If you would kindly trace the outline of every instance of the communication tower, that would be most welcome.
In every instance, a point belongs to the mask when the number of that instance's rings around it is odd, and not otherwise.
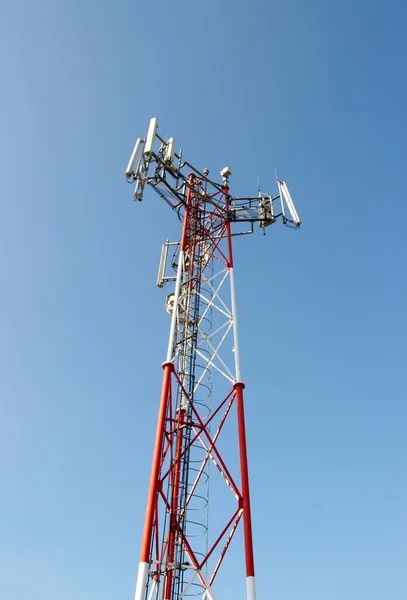
[[[146,137],[137,140],[125,173],[127,181],[135,184],[134,199],[140,201],[148,184],[174,211],[182,225],[180,241],[163,243],[156,285],[168,288],[164,306],[171,317],[167,352],[162,366],[164,371],[140,559],[134,600],[180,600],[192,597],[202,600],[216,600],[216,579],[239,524],[243,523],[244,552],[246,569],[246,599],[255,600],[255,578],[243,391],[245,387],[241,377],[232,244],[233,238],[253,233],[256,225],[263,231],[278,220],[291,227],[300,228],[300,220],[285,182],[277,180],[278,193],[273,196],[260,191],[253,197],[233,197],[229,189],[230,167],[222,168],[220,183],[212,178],[207,169],[199,170],[183,158],[182,152],[177,152],[174,137],[166,140],[159,136],[157,118],[150,121]]]

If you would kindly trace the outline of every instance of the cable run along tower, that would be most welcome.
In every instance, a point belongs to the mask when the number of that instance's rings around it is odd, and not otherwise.
[[[125,173],[127,181],[135,184],[134,199],[141,201],[147,185],[151,187],[174,212],[180,223],[180,241],[163,243],[157,281],[158,288],[167,287],[165,306],[170,319],[168,347],[163,364],[163,378],[139,566],[134,600],[222,600],[216,589],[217,577],[227,562],[226,556],[238,529],[243,528],[243,551],[246,569],[246,600],[255,600],[255,578],[244,405],[244,384],[241,376],[234,274],[233,238],[253,233],[256,225],[263,231],[278,220],[296,229],[300,221],[286,184],[278,179],[275,197],[259,191],[254,197],[234,197],[229,190],[230,169],[226,166],[220,173],[220,182],[212,179],[207,168],[201,171],[185,160],[181,152],[177,152],[174,137],[166,140],[159,136],[157,118],[152,118],[146,136],[137,140]],[[239,574],[234,571],[233,577],[239,580]]]

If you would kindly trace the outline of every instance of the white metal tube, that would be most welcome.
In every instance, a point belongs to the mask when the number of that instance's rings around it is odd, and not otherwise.
[[[148,570],[149,566],[148,563],[140,562],[139,565],[137,580],[135,593],[134,600],[144,600],[146,585],[147,584]]]
[[[148,596],[148,600],[153,600],[157,586],[157,583],[154,579],[151,584],[151,588]]]
[[[235,285],[234,276],[234,271],[233,266],[230,270],[230,282],[231,294],[232,316],[233,327],[234,349],[235,361],[236,381],[241,381],[240,361],[240,357],[238,335],[238,327],[236,305]]]
[[[201,582],[202,585],[205,589],[205,593],[209,600],[216,600],[215,596],[209,584],[199,568],[198,567],[196,563],[190,555],[188,551],[184,547],[185,553],[190,563],[191,564],[196,568],[196,572],[198,577]]]
[[[184,262],[184,251],[180,249],[179,256],[178,267],[176,281],[174,297],[174,308],[171,320],[168,348],[166,361],[169,362],[172,360],[173,348],[175,332],[177,315],[178,315],[178,307],[180,294],[181,284]]]
[[[255,578],[254,576],[248,576],[246,580],[247,600],[254,600],[256,599]]]
[[[195,569],[194,574],[191,579],[183,590],[180,596],[179,595],[179,600],[183,600],[183,599],[191,586],[193,583],[197,576],[197,572]]]

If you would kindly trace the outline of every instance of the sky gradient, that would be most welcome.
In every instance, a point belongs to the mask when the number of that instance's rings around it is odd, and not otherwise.
[[[0,233],[0,597],[9,600],[132,600],[134,590],[159,394],[169,326],[162,293],[155,285],[161,243],[180,235],[176,217],[150,190],[141,205],[133,203],[123,172],[136,137],[145,133],[150,116],[158,116],[162,135],[174,135],[191,162],[216,174],[227,163],[232,167],[231,192],[240,195],[256,193],[258,176],[264,191],[274,191],[274,168],[288,183],[304,225],[299,233],[274,225],[267,234],[236,241],[235,254],[242,366],[246,388],[246,403],[254,533],[259,600],[405,600],[407,596],[406,367],[407,238],[405,193],[407,8],[402,0],[324,0],[166,2],[17,0],[0,6],[0,38],[3,87],[0,99],[2,193]],[[244,572],[222,587],[217,599],[244,599]],[[232,550],[239,565],[240,543]]]

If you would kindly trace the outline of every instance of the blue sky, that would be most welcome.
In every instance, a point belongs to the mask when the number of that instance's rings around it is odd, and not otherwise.
[[[297,600],[405,600],[407,547],[406,418],[406,207],[404,189],[407,84],[405,79],[407,9],[403,1],[276,0],[136,3],[125,0],[69,2],[17,0],[0,6],[0,36],[3,88],[0,99],[2,190],[0,229],[0,491],[0,596],[12,600],[131,599],[134,588],[159,392],[168,331],[163,294],[154,287],[161,243],[179,231],[174,215],[150,192],[141,206],[133,204],[122,174],[136,136],[144,134],[149,117],[159,116],[162,134],[175,135],[193,163],[216,172],[227,163],[233,167],[232,193],[255,193],[258,175],[264,188],[273,189],[274,167],[287,180],[303,220],[303,230],[294,233],[276,225],[268,235],[239,240],[235,248],[243,375],[246,381],[247,420],[259,599]],[[222,591],[221,597],[244,598],[244,573]]]

